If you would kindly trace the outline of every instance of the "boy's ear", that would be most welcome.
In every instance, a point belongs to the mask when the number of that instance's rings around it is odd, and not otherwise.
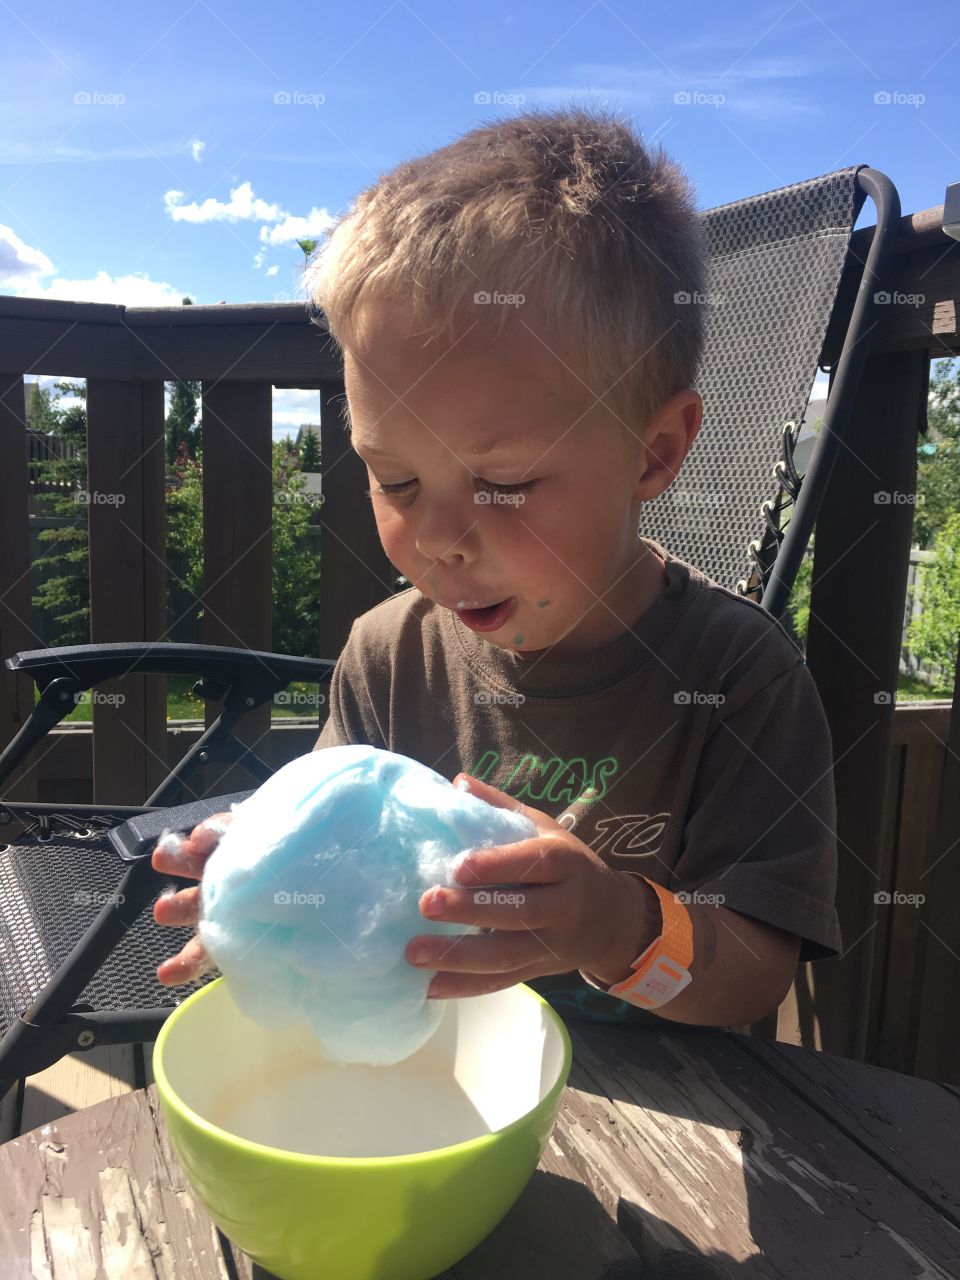
[[[666,402],[651,420],[643,433],[642,446],[638,453],[639,473],[633,499],[648,501],[660,496],[674,480],[701,426],[703,417],[702,397],[692,388],[677,393]]]

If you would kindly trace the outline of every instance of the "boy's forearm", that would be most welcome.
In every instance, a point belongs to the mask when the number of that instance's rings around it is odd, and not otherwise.
[[[722,906],[687,904],[693,927],[694,956],[690,969],[692,982],[669,1002],[651,1012],[667,1020],[699,1025],[722,1026],[741,1026],[758,1020],[777,1008],[788,991],[796,972],[800,938]],[[618,941],[619,950],[603,973],[591,975],[608,984],[626,977],[632,972],[630,964],[661,931],[661,913],[654,890],[633,875],[625,875],[635,899],[637,927],[633,937]]]

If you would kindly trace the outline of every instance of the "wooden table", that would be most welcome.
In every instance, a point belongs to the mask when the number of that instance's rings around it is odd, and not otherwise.
[[[960,1093],[952,1089],[832,1056],[716,1030],[667,1026],[655,1030],[570,1021],[575,1058],[557,1126],[536,1172],[515,1207],[485,1241],[444,1276],[464,1280],[601,1280],[680,1277],[785,1278],[792,1280],[956,1280],[960,1275]],[[0,1275],[5,1280],[193,1280],[229,1280],[267,1275],[222,1239],[194,1198],[171,1151],[153,1086],[90,1107],[0,1146]]]

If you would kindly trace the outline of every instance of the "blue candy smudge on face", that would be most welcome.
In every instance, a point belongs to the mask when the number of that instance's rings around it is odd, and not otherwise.
[[[444,1002],[425,998],[435,970],[413,968],[403,952],[414,934],[452,935],[477,932],[476,927],[426,919],[418,910],[419,896],[433,884],[456,885],[452,873],[467,850],[513,842],[537,834],[534,824],[522,815],[495,807],[453,785],[434,770],[403,755],[361,744],[315,750],[284,765],[246,801],[232,807],[233,819],[207,863],[201,884],[200,936],[241,1010],[267,1029],[306,1021],[327,1057],[336,1061],[389,1065],[411,1055],[431,1036],[443,1014]]]

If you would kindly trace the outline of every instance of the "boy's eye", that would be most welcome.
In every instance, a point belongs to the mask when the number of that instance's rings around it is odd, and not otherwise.
[[[537,481],[533,480],[511,485],[499,484],[487,481],[477,477],[477,482],[482,488],[504,493],[513,493],[526,492],[533,488]],[[380,495],[395,493],[400,493],[417,482],[413,480],[391,484],[379,484],[374,491],[366,490],[367,496]]]

